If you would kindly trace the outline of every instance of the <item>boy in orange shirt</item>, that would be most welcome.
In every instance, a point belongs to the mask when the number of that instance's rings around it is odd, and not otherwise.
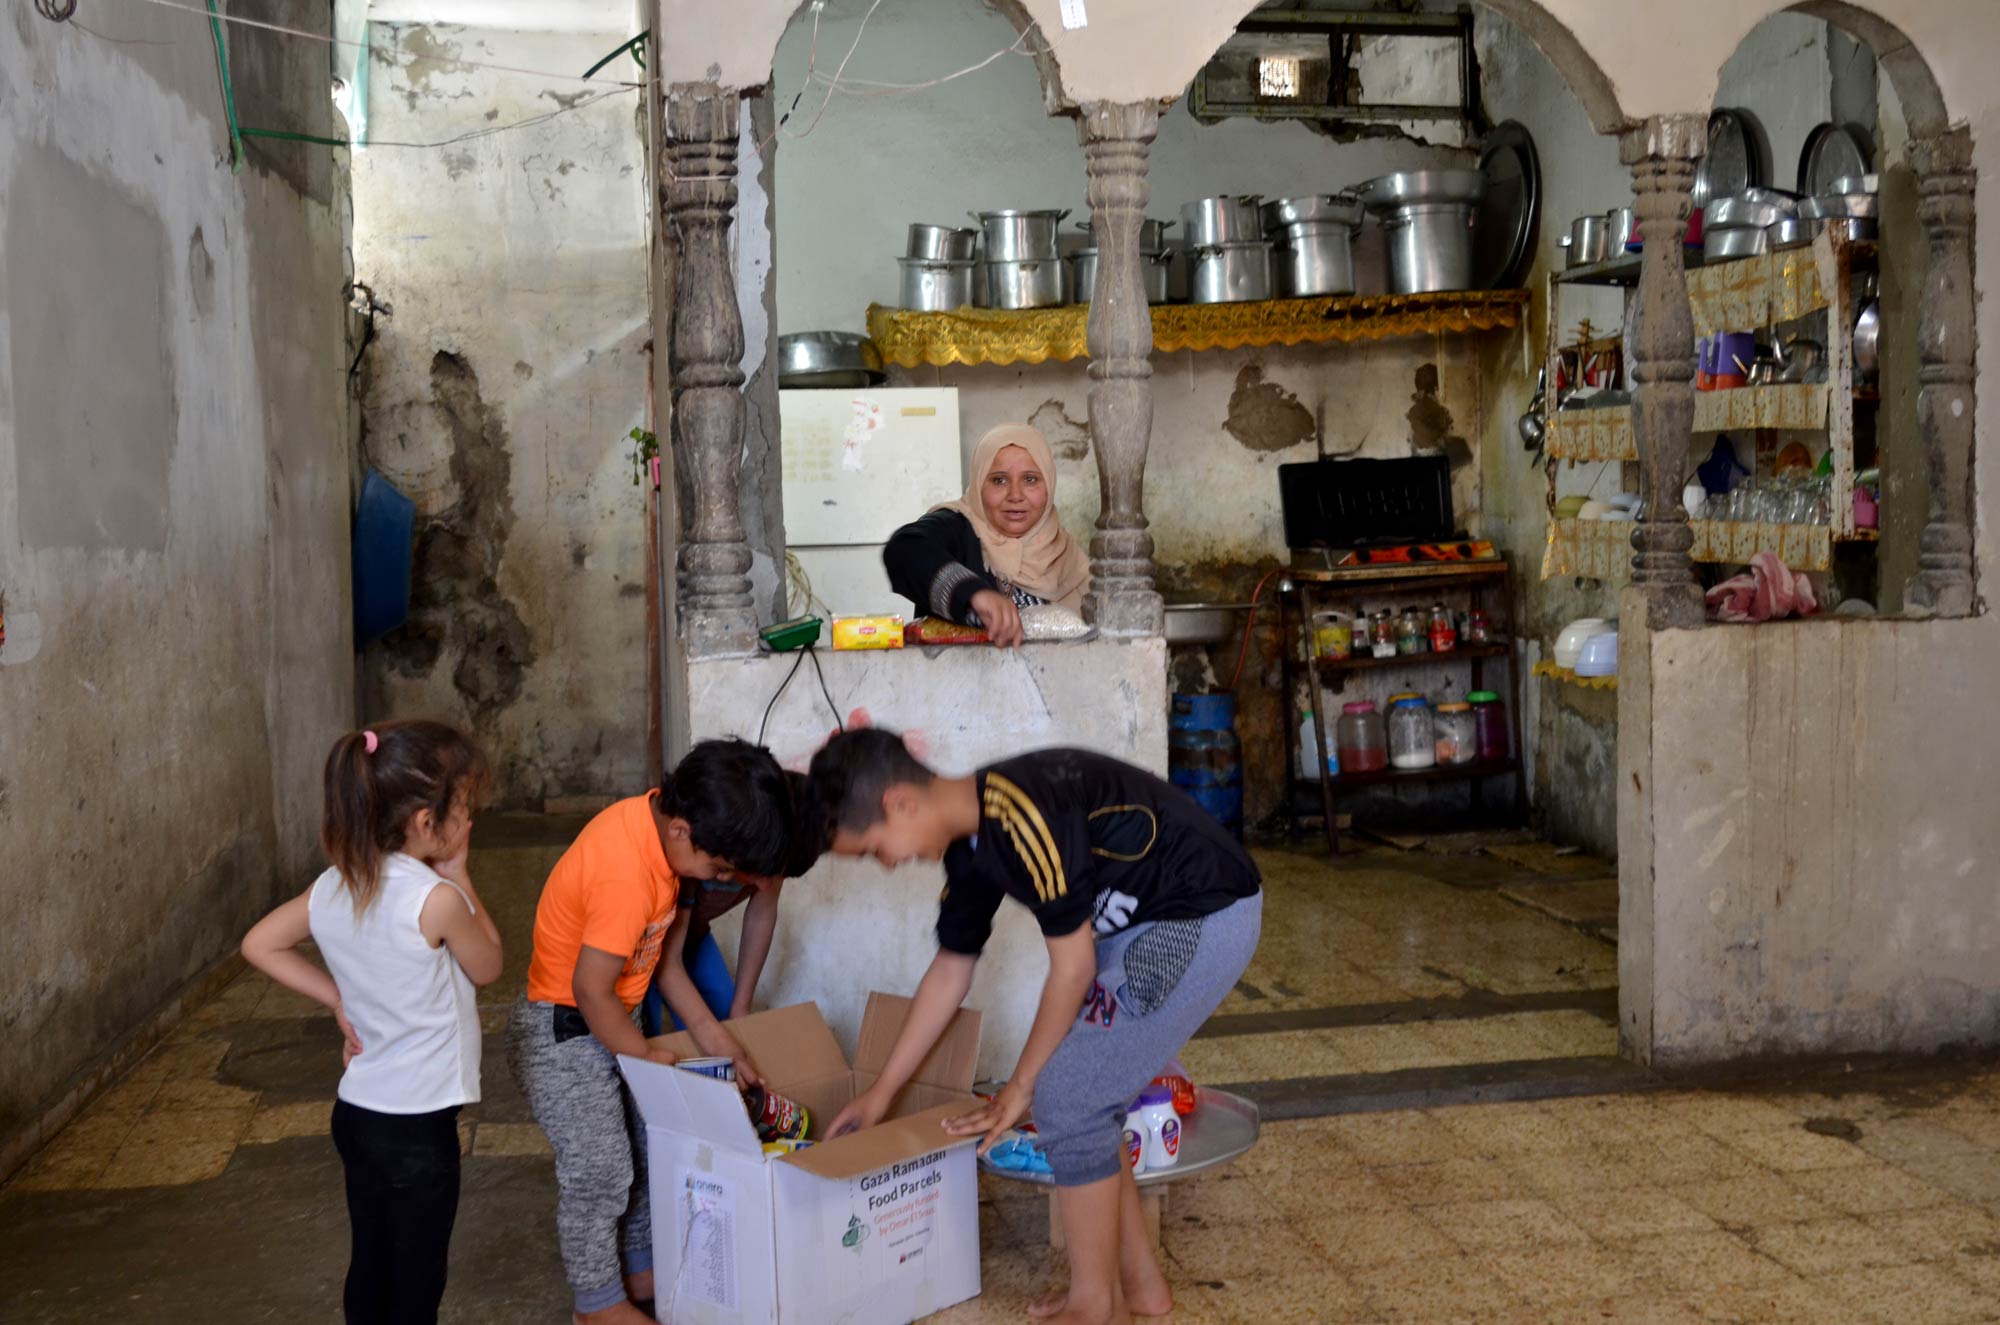
[[[631,1303],[652,1297],[650,1220],[643,1133],[619,1075],[618,1053],[671,1063],[672,1055],[650,1048],[634,1021],[674,924],[682,880],[730,879],[766,880],[785,872],[802,816],[791,781],[765,749],[729,739],[697,744],[654,792],[618,802],[595,817],[555,866],[538,904],[526,994],[514,1006],[508,1033],[508,1056],[515,1075],[554,1151],[559,1191],[557,1229],[578,1325],[634,1325],[651,1320]],[[705,1052],[736,1058],[749,1076],[755,1074],[727,1029],[712,1020],[695,1037]]]

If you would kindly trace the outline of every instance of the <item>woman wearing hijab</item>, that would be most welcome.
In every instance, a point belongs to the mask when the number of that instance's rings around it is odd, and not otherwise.
[[[1043,434],[1031,425],[1011,422],[992,429],[978,442],[970,468],[971,484],[961,500],[941,505],[897,532],[885,547],[884,562],[894,590],[911,600],[922,613],[985,629],[995,646],[1014,646],[1022,642],[1021,607],[1056,604],[1079,612],[1091,577],[1088,556],[1062,527],[1053,499],[1055,471],[1052,453]]]

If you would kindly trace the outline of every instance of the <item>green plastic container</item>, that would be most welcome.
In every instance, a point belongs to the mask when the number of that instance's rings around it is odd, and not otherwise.
[[[821,634],[823,623],[820,618],[807,616],[773,624],[760,632],[760,638],[772,652],[785,652],[794,651],[815,644]]]

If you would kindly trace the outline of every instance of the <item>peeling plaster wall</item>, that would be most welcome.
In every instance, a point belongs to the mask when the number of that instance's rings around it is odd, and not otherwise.
[[[251,143],[242,173],[232,174],[210,45],[185,16],[132,7],[89,15],[104,40],[16,5],[0,21],[0,595],[7,621],[0,661],[0,1001],[0,1174],[10,1169],[197,975],[232,948],[253,920],[317,870],[318,770],[329,742],[353,720],[348,544],[351,486],[343,313],[347,157],[320,147]],[[232,32],[229,56],[244,117],[337,137],[323,46],[244,41]],[[285,0],[237,9],[292,26],[326,26],[326,8]]]
[[[921,757],[951,776],[1020,752],[1058,744],[1096,749],[1164,775],[1166,768],[1166,665],[1162,640],[1031,645],[1017,651],[956,648],[827,653],[822,660],[827,684],[842,716],[863,710],[875,724],[905,732]],[[933,922],[943,874],[935,865],[910,865],[891,873],[870,862],[829,857],[786,887],[782,914],[757,1003],[763,1008],[816,1000],[851,1050],[868,992],[912,990],[936,951]],[[985,1015],[979,1066],[982,1076],[1006,1076],[1031,1026],[1047,961],[1046,946],[1027,911],[1010,905],[1001,911],[967,1003]],[[794,663],[781,654],[752,659],[690,662],[688,671],[695,740],[730,735],[754,740],[766,726],[765,709]],[[803,770],[832,727],[834,718],[813,678],[798,678],[770,710],[765,740],[785,766]],[[717,942],[734,960],[741,911],[717,923]]]
[[[548,122],[431,151],[377,146],[355,154],[357,276],[389,307],[365,360],[365,457],[419,505],[412,621],[364,651],[364,694],[368,715],[433,715],[469,726],[495,757],[500,803],[532,806],[553,795],[625,794],[642,778],[645,719],[644,496],[634,481],[630,429],[644,422],[648,336],[646,188],[635,94],[599,89],[462,66],[459,56],[529,68],[581,72],[625,38],[618,32],[572,34],[377,24],[371,82],[370,141],[434,141],[575,106]]]

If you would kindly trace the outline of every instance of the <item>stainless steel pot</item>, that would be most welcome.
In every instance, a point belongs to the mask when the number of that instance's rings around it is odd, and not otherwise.
[[[1707,227],[1704,232],[1703,251],[1705,260],[1713,261],[1754,256],[1768,252],[1769,238],[1765,226],[1740,225],[1732,227]]]
[[[1769,189],[1750,189],[1738,194],[1712,200],[1704,211],[1704,228],[1762,228],[1798,214],[1800,201],[1796,196]]]
[[[1369,180],[1356,191],[1369,212],[1380,218],[1389,252],[1389,290],[1399,294],[1468,289],[1472,284],[1471,229],[1474,205],[1484,191],[1484,177],[1476,170],[1406,171]]]
[[[1190,249],[1190,282],[1192,303],[1203,304],[1265,300],[1271,298],[1273,293],[1271,244],[1258,240],[1253,242],[1232,243]]]
[[[1300,297],[1354,293],[1355,285],[1351,243],[1355,224],[1341,219],[1294,222],[1284,227],[1275,240],[1273,252],[1277,292],[1283,296]]]
[[[1070,270],[1070,298],[1072,302],[1089,303],[1093,300],[1100,250],[1093,245],[1074,250],[1069,256]],[[1168,302],[1168,282],[1171,251],[1141,254],[1142,286],[1148,304],[1161,304]]]
[[[782,389],[809,388],[851,388],[876,385],[887,379],[878,350],[867,336],[856,333],[829,331],[782,334],[778,339],[779,384]]]
[[[1260,195],[1220,195],[1187,203],[1182,206],[1183,240],[1192,249],[1258,241],[1264,238],[1263,224],[1259,213]]]
[[[984,264],[991,307],[1002,309],[1024,309],[1057,306],[1063,302],[1063,264],[1057,258],[1020,261],[990,261]]]
[[[1872,241],[1878,239],[1878,221],[1871,217],[1835,217],[1821,220],[1801,220],[1799,224],[1810,226],[1813,236],[1827,229],[1851,241]]]
[[[899,260],[901,267],[901,307],[908,310],[925,311],[947,311],[970,305],[973,301],[973,261],[939,261],[907,257]]]
[[[958,228],[914,222],[909,228],[905,257],[933,261],[970,261],[975,257],[978,231],[967,228]]]
[[[1616,258],[1624,254],[1628,245],[1639,239],[1635,208],[1628,206],[1612,209],[1605,214],[1608,233],[1606,243],[1606,258]]]
[[[1147,254],[1161,253],[1167,250],[1166,231],[1180,223],[1172,220],[1146,219],[1141,222],[1139,245],[1141,252]],[[1087,234],[1094,234],[1092,222],[1087,219],[1077,223],[1077,228]]]
[[[1260,210],[1266,234],[1276,240],[1286,227],[1304,223],[1338,223],[1350,228],[1360,225],[1365,211],[1359,199],[1351,194],[1325,194],[1287,198],[1265,203]]]
[[[1872,193],[1852,193],[1822,195],[1800,200],[1796,214],[1803,219],[1863,218],[1873,219],[1879,216],[1879,197]]]
[[[1044,210],[1006,210],[971,213],[979,222],[984,241],[984,258],[989,262],[1013,262],[1055,260],[1058,256],[1057,230],[1061,220],[1069,214],[1068,209]]]
[[[1799,247],[1810,244],[1816,230],[1816,222],[1795,218],[1785,218],[1773,223],[1765,228],[1769,249],[1773,251]]]
[[[1575,267],[1598,263],[1605,260],[1610,232],[1606,214],[1590,214],[1574,218],[1569,232],[1565,267]]]

